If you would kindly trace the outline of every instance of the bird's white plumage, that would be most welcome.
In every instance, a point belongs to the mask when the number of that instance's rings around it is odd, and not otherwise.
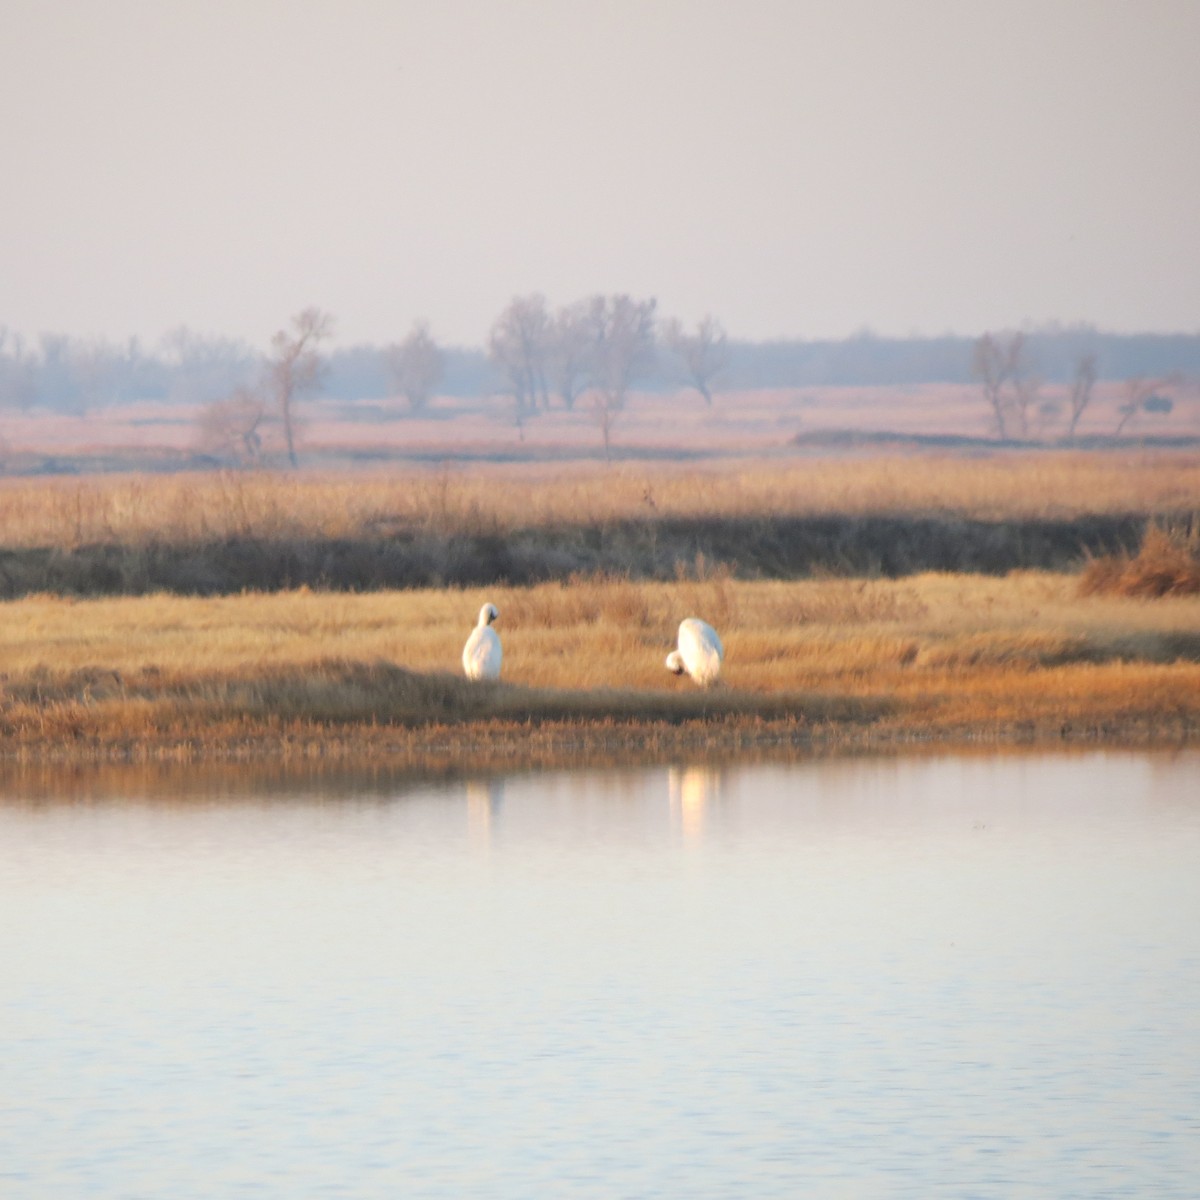
[[[723,645],[714,628],[700,618],[688,617],[681,622],[677,636],[677,649],[668,656],[666,662],[667,668],[677,674],[687,673],[695,682],[707,687],[716,681],[720,673],[724,655]]]
[[[476,626],[465,644],[462,657],[463,668],[468,678],[475,680],[493,680],[498,678],[501,670],[502,650],[500,638],[490,624],[500,615],[493,604],[487,603],[481,608]]]

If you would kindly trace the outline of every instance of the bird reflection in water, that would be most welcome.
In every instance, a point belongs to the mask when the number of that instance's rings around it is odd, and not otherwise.
[[[671,767],[669,771],[669,792],[673,826],[678,827],[685,839],[693,840],[703,833],[705,809],[720,800],[723,787],[724,772],[714,767],[697,765],[682,767]]]
[[[468,822],[468,829],[471,840],[486,844],[490,838],[493,823],[498,817],[504,798],[504,780],[500,778],[468,780],[465,789],[467,802]]]

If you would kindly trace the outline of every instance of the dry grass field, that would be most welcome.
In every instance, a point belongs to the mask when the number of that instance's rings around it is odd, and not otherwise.
[[[163,596],[73,601],[43,595],[5,604],[0,625],[0,754],[11,760],[372,756],[454,753],[519,758],[538,747],[695,747],[1065,737],[1188,739],[1200,728],[1200,596],[1147,600],[1115,596],[1081,597],[1076,576],[1021,572],[1004,578],[928,575],[903,580],[739,581],[718,573],[704,580],[659,583],[599,578],[533,587],[342,594],[299,592],[208,598]],[[727,654],[724,683],[706,692],[670,675],[662,664],[680,617],[702,614],[723,632]],[[458,655],[484,598],[498,604],[505,651],[504,683],[474,686],[459,677]]]
[[[699,467],[673,463],[411,468],[355,474],[257,472],[0,480],[0,661],[0,761],[467,756],[513,757],[597,750],[913,743],[953,739],[1194,737],[1200,712],[1200,595],[1195,594],[1200,455],[1160,452],[881,456],[728,460]],[[811,517],[837,546],[865,530],[880,541],[911,540],[913,569],[832,574],[794,548],[806,530],[790,519]],[[706,617],[724,636],[728,655],[723,685],[703,693],[662,666],[680,618]],[[470,686],[459,674],[459,651],[485,598],[498,604],[506,658],[503,684]],[[401,566],[424,554],[424,576],[452,580],[455,561],[488,586],[392,587],[376,578],[374,554]],[[1011,569],[1053,523],[1071,571]],[[1076,539],[1094,522],[1145,541],[1089,556]],[[218,576],[235,559],[248,570],[274,562],[276,584],[241,587]],[[972,552],[970,572],[923,571],[920,560],[946,548]],[[533,568],[524,577],[496,567],[518,542]],[[599,548],[601,567],[580,571],[570,554]],[[981,536],[1000,539],[1006,559],[970,543]],[[709,534],[730,552],[707,556],[695,547]],[[362,560],[362,577],[341,573]]]
[[[569,522],[598,529],[621,521],[889,514],[946,514],[992,521],[1067,518],[1083,515],[1176,513],[1200,509],[1200,453],[1163,451],[1063,452],[974,456],[929,453],[725,460],[700,467],[666,460],[609,466],[600,463],[452,465],[350,472],[217,472],[146,475],[18,477],[0,478],[0,526],[3,548],[46,547],[65,549],[90,544],[194,543],[234,537],[332,539],[414,532],[504,535],[516,530]]]

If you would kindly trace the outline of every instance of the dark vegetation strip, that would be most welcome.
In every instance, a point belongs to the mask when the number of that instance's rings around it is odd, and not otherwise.
[[[1118,516],[1092,515],[1070,519],[985,521],[952,516],[848,516],[721,518],[615,522],[602,526],[563,525],[496,532],[393,531],[354,538],[234,538],[197,542],[104,543],[75,546],[0,549],[0,600],[41,593],[86,596],[138,595],[162,592],[189,595],[213,595],[298,588],[352,591],[502,584],[520,586],[601,572],[638,579],[673,579],[721,566],[741,578],[791,579],[822,575],[894,577],[925,571],[1001,574],[1014,569],[1074,570],[1086,559],[1136,548],[1146,527],[1145,514]]]
[[[381,463],[439,465],[450,461],[461,464],[553,463],[566,462],[702,462],[745,457],[745,451],[735,446],[722,449],[680,447],[667,450],[655,445],[615,445],[606,459],[601,445],[548,445],[524,444],[512,447],[467,447],[449,442],[422,448],[398,446],[310,447],[303,454],[307,468],[335,468],[347,464],[377,464]],[[232,459],[170,447],[127,448],[108,453],[87,453],[48,455],[28,451],[11,453],[3,460],[2,474],[9,477],[80,476],[138,472],[150,474],[226,470],[235,464]],[[996,449],[999,443],[979,442],[985,449]],[[1172,448],[1187,447],[1187,442],[1171,442]],[[1144,447],[1144,439],[1129,444]],[[935,448],[943,448],[938,442],[929,443]]]

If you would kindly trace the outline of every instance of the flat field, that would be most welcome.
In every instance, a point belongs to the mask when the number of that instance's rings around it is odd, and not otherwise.
[[[613,458],[760,456],[783,452],[797,435],[819,437],[833,430],[864,434],[884,432],[910,437],[991,438],[990,416],[977,384],[925,384],[913,385],[767,388],[717,393],[710,407],[692,390],[634,393],[611,430]],[[422,413],[413,414],[401,397],[385,396],[354,401],[315,397],[299,404],[301,454],[307,465],[454,459],[544,459],[559,456],[596,460],[604,457],[599,426],[585,396],[569,412],[557,404],[518,423],[510,397],[436,397]],[[0,423],[5,459],[32,469],[49,458],[86,470],[89,464],[180,465],[206,450],[198,422],[203,406],[189,402],[141,401],[115,404],[81,415],[9,411]],[[1126,438],[1200,438],[1200,396],[1193,387],[1176,389],[1176,404],[1169,414],[1141,413],[1122,427]],[[1075,432],[1082,439],[1111,438],[1121,421],[1127,386],[1120,381],[1101,381]],[[1053,444],[1066,433],[1067,386],[1044,384],[1028,437],[1035,443]],[[264,429],[269,454],[283,462],[278,425],[270,422]]]
[[[602,579],[531,587],[338,594],[303,591],[204,598],[156,596],[90,600],[32,597],[3,605],[0,754],[10,759],[39,760],[467,755],[477,762],[594,749],[720,750],[784,743],[795,746],[1043,739],[1189,740],[1200,730],[1200,596],[1155,600],[1079,596],[1075,576],[1029,572],[1004,577],[924,575],[901,580],[742,581],[723,576],[671,583]],[[701,614],[721,629],[727,654],[723,684],[706,691],[667,673],[663,662],[679,618]],[[483,600],[497,603],[505,652],[504,683],[472,685],[459,676],[458,655]]]
[[[0,760],[29,762],[376,758],[525,761],[532,755],[740,752],[751,746],[880,745],[1029,739],[1192,739],[1200,725],[1200,597],[1083,594],[1082,569],[1111,539],[1136,544],[1149,519],[1181,519],[1200,510],[1200,455],[1162,452],[954,455],[902,454],[707,463],[496,465],[354,472],[245,472],[4,479],[0,488]],[[707,692],[668,674],[663,664],[680,618],[700,615],[721,630],[727,653],[723,684]],[[470,685],[459,673],[460,649],[484,600],[498,604],[506,658],[502,684]],[[388,570],[411,573],[412,586],[389,584]],[[928,569],[948,555],[971,569]]]
[[[520,530],[569,525],[601,529],[621,523],[798,517],[958,517],[998,522],[1187,512],[1200,507],[1200,452],[1127,450],[1105,452],[876,453],[733,458],[702,464],[657,459],[641,463],[448,463],[351,471],[221,471],[73,476],[12,476],[0,479],[0,550],[48,547],[67,549],[89,544],[193,544],[228,538],[329,540],[427,532],[445,535],[510,535]]]

